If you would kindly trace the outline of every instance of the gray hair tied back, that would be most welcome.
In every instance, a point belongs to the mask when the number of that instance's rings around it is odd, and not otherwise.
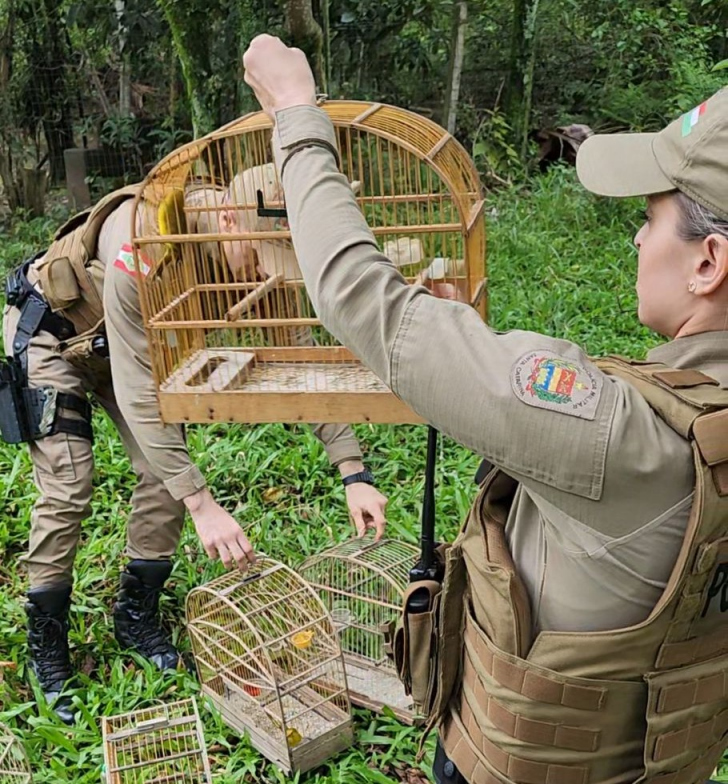
[[[681,216],[678,232],[680,238],[686,241],[699,241],[712,234],[718,234],[728,238],[728,220],[719,217],[703,206],[679,191],[676,196]]]

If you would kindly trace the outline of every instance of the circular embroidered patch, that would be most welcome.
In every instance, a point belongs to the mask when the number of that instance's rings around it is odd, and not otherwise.
[[[590,420],[594,419],[602,388],[602,378],[593,367],[564,358],[548,351],[533,351],[520,357],[512,367],[511,376],[511,384],[516,396],[528,405]]]

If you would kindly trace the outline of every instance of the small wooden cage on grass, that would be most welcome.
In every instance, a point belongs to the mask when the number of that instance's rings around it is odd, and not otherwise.
[[[419,549],[408,543],[386,540],[377,542],[352,539],[308,559],[298,568],[298,572],[319,594],[339,632],[352,703],[380,712],[384,706],[390,708],[399,719],[413,723],[417,718],[411,698],[406,695],[392,663],[385,653],[382,626],[397,618],[403,605],[403,595],[409,583],[409,573],[419,557]]]
[[[195,698],[148,708],[125,714],[102,719],[106,784],[211,784],[210,770],[202,727]]]
[[[291,241],[281,186],[272,157],[270,120],[261,111],[244,117],[171,153],[149,173],[137,201],[133,245],[141,302],[164,422],[421,422],[420,418],[323,328],[312,307]],[[484,196],[474,164],[460,143],[436,123],[412,112],[379,103],[329,100],[322,105],[334,124],[343,172],[382,251],[394,262],[406,280],[456,294],[486,317]]]
[[[353,733],[349,698],[343,659],[337,634],[323,604],[315,592],[293,571],[270,558],[260,557],[247,575],[229,573],[189,592],[186,603],[187,624],[202,691],[211,698],[227,723],[242,733],[248,733],[252,743],[260,752],[288,773],[311,769],[353,743]]]
[[[30,784],[32,778],[29,763],[22,743],[12,732],[9,728],[0,723],[0,784]]]

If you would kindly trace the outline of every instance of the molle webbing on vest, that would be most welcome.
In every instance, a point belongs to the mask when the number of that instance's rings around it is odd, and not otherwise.
[[[606,374],[618,377],[636,388],[651,407],[673,430],[692,443],[695,469],[694,502],[683,545],[665,591],[648,618],[632,627],[592,633],[542,633],[533,646],[527,641],[523,648],[513,631],[528,614],[520,611],[519,579],[509,553],[504,551],[504,526],[512,496],[512,481],[496,471],[488,477],[452,552],[461,553],[468,580],[460,598],[463,608],[462,636],[439,652],[442,663],[460,658],[459,682],[440,725],[442,740],[446,753],[470,784],[703,784],[724,751],[728,726],[728,623],[728,530],[728,391],[701,371],[675,369],[652,363],[632,363],[613,357],[595,361]],[[444,596],[442,613],[452,612],[457,596]],[[452,645],[460,644],[459,658]],[[585,661],[589,677],[582,676]]]

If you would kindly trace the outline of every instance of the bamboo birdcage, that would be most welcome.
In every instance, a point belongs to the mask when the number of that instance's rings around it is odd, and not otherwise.
[[[30,766],[23,745],[7,726],[0,724],[0,784],[29,784],[32,780]]]
[[[299,575],[282,564],[266,557],[260,557],[246,576],[229,573],[189,592],[186,603],[187,625],[202,691],[211,698],[228,724],[242,733],[248,733],[252,743],[261,753],[288,773],[310,770],[353,743],[351,711],[343,659],[337,635],[321,600]]]
[[[383,627],[401,615],[404,591],[409,583],[409,573],[419,557],[418,548],[408,543],[390,540],[364,541],[352,539],[305,560],[297,570],[318,593],[330,613],[342,645],[351,699],[354,704],[380,712],[386,706],[401,720],[412,724],[419,718],[411,698],[406,695],[391,660],[386,654]]]
[[[137,199],[133,249],[141,301],[162,417],[165,422],[418,422],[422,421],[320,325],[308,297],[284,218],[282,190],[272,161],[271,122],[260,112],[246,116],[172,153],[150,172]],[[484,199],[476,170],[464,148],[440,126],[416,114],[384,104],[350,101],[328,101],[322,105],[335,126],[342,169],[383,252],[396,264],[406,279],[432,287],[447,285],[486,317]],[[228,262],[233,258],[238,266],[234,275]]]
[[[30,784],[32,778],[30,766],[23,744],[8,727],[0,722],[0,784]],[[4,670],[9,669],[16,669],[15,663],[8,661],[0,661],[0,688],[4,687]],[[0,691],[0,702],[3,696]]]
[[[105,777],[106,784],[211,784],[211,775],[202,726],[195,698],[156,706],[116,716],[102,718]]]

